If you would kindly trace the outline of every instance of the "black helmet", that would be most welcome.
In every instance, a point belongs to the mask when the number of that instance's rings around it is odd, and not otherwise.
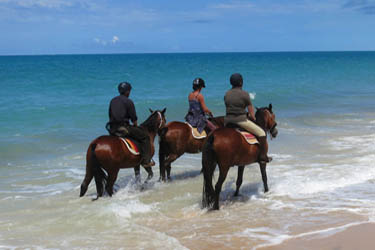
[[[201,78],[195,78],[193,82],[193,88],[199,88],[201,87],[205,88],[205,83],[203,79]]]
[[[123,82],[118,85],[118,90],[120,94],[124,94],[126,92],[131,90],[132,88],[131,84],[127,82]]]
[[[230,82],[233,87],[239,87],[243,85],[243,79],[241,75],[242,74],[237,73],[233,73],[235,74],[232,74],[230,78]]]

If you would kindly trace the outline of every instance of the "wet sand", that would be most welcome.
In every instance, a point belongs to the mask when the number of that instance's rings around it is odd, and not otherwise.
[[[343,231],[337,233],[329,236],[307,236],[295,238],[287,240],[280,244],[269,247],[257,248],[263,250],[371,250],[375,249],[375,223],[365,223],[363,224],[349,227]]]

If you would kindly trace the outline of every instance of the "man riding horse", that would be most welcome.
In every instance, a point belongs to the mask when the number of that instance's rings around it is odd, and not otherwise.
[[[133,101],[129,98],[132,87],[130,83],[126,82],[121,82],[118,86],[119,95],[113,98],[110,103],[109,110],[109,121],[106,127],[111,135],[122,137],[129,137],[141,143],[140,148],[143,158],[141,163],[143,167],[150,167],[156,165],[152,159],[150,139],[147,133],[142,128],[138,127],[137,121],[137,117],[135,107]],[[130,120],[134,124],[130,126]]]
[[[233,73],[230,78],[230,83],[233,88],[226,92],[224,99],[226,108],[226,115],[224,119],[224,122],[226,126],[229,124],[234,124],[255,135],[260,143],[260,149],[259,162],[270,162],[272,159],[267,156],[268,146],[265,131],[256,124],[255,121],[254,109],[248,93],[242,89],[243,83],[243,79],[240,73]]]

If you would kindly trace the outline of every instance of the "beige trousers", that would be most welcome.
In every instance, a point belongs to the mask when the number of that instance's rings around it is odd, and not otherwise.
[[[266,135],[263,129],[258,126],[258,125],[253,122],[249,120],[245,120],[247,121],[236,122],[237,126],[238,125],[247,131],[253,134],[258,137],[266,136]]]

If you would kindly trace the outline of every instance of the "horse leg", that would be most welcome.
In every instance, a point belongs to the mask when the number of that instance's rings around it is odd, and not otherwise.
[[[140,183],[141,179],[140,172],[140,167],[139,165],[135,167],[134,166],[135,177],[135,181],[136,183]]]
[[[167,171],[167,177],[170,181],[171,177],[170,178],[171,167],[171,163],[177,159],[180,155],[176,154],[169,154],[167,158],[165,159],[164,164],[164,174],[163,172],[160,179],[163,181],[166,181],[165,175],[165,171]]]
[[[146,180],[145,181],[146,184],[151,178],[152,180],[153,175],[153,171],[151,167],[147,167],[145,168],[144,168],[148,174],[148,176]]]
[[[167,178],[170,182],[171,178],[170,174],[171,172],[171,163],[169,163],[166,167],[167,174]]]
[[[220,193],[222,188],[222,184],[223,184],[226,178],[229,168],[229,166],[220,166],[220,172],[218,181],[215,186],[215,193],[216,197],[215,198],[215,202],[213,208],[215,210],[219,210],[219,203]]]
[[[268,192],[269,191],[267,181],[266,166],[267,164],[263,162],[259,163],[262,176],[262,178],[264,186],[264,192]]]
[[[166,142],[162,141],[164,140],[162,138],[159,143],[159,168],[160,174],[159,181],[164,181],[166,180],[165,173],[165,162],[167,155],[167,146]]]
[[[118,175],[119,169],[112,171],[109,173],[108,174],[108,180],[106,186],[106,190],[109,196],[112,196],[113,194],[113,187]]]
[[[243,179],[244,167],[246,166],[238,166],[238,175],[236,183],[236,190],[234,196],[238,196],[239,195],[239,191],[240,187],[242,184]]]

